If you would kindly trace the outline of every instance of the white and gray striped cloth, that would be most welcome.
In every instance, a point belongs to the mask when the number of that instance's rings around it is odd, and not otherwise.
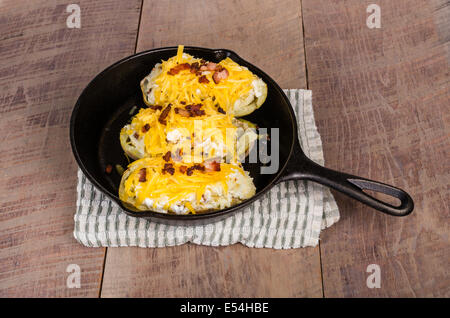
[[[105,246],[110,247],[128,246],[151,247],[163,247],[183,244],[189,242],[202,245],[217,246],[229,245],[239,242],[249,247],[284,249],[318,245],[320,231],[330,226],[339,220],[339,212],[333,196],[326,187],[307,181],[290,181],[278,184],[261,198],[248,207],[225,219],[211,224],[196,226],[173,226],[160,224],[129,216],[122,212],[120,207],[94,187],[79,169],[77,192],[77,209],[74,217],[75,221],[74,237],[82,244],[91,247]],[[324,164],[321,139],[316,127],[313,112],[311,90],[290,89],[285,91],[297,115],[300,141],[305,154],[314,161],[320,164]]]

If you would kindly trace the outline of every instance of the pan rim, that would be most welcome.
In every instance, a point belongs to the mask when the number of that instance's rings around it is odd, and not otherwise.
[[[152,54],[165,51],[176,50],[178,46],[167,46],[143,51],[123,58],[105,68],[92,79],[84,88],[77,99],[70,118],[69,135],[72,152],[79,167],[89,181],[99,190],[119,205],[124,212],[128,215],[139,218],[152,218],[163,220],[184,221],[188,222],[191,221],[207,219],[214,219],[226,214],[230,214],[244,208],[258,199],[275,185],[282,175],[292,156],[295,144],[298,143],[298,128],[295,114],[292,106],[286,95],[277,83],[269,75],[259,68],[241,57],[233,51],[228,49],[215,49],[193,46],[184,46],[185,50],[209,51],[214,53],[225,52],[237,59],[239,64],[246,64],[250,66],[266,77],[270,83],[281,95],[287,105],[292,125],[292,141],[287,158],[282,167],[279,168],[277,174],[274,179],[252,197],[236,205],[223,209],[204,212],[197,214],[181,214],[163,213],[151,210],[141,211],[134,211],[126,207],[116,194],[112,193],[101,184],[89,171],[82,160],[77,148],[75,140],[75,123],[81,104],[80,100],[86,93],[89,88],[111,70],[117,66],[144,55]]]

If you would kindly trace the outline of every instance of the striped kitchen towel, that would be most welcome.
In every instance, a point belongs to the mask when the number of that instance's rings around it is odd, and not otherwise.
[[[160,224],[129,216],[122,212],[120,207],[94,187],[79,169],[77,192],[77,209],[74,217],[75,221],[74,236],[81,244],[91,247],[105,246],[110,247],[128,246],[151,247],[163,247],[183,244],[189,242],[202,245],[219,246],[241,243],[249,247],[284,249],[311,246],[317,246],[321,230],[330,226],[339,220],[339,212],[333,196],[327,188],[309,181],[290,181],[278,184],[261,198],[248,207],[225,219],[211,224],[196,226],[176,226]],[[315,124],[311,90],[290,89],[285,91],[297,115],[300,141],[305,154],[314,161],[323,165],[324,161],[321,140]]]

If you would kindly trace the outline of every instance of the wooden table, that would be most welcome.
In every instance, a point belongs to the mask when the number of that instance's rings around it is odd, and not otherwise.
[[[198,297],[297,297],[450,296],[449,260],[450,118],[449,65],[450,7],[445,0],[376,1],[381,9],[381,28],[368,29],[366,7],[375,1],[275,0],[193,1],[170,0],[100,1],[78,0],[81,11],[81,28],[68,29],[66,25],[68,2],[44,0],[36,1],[2,0],[0,6],[0,297],[31,296],[59,297],[63,296],[112,297],[121,296]],[[415,213],[405,218],[388,217],[337,193],[335,197],[341,212],[341,221],[322,233],[318,247],[289,250],[253,249],[238,244],[226,247],[208,247],[192,245],[155,249],[129,248],[89,248],[79,245],[72,236],[76,193],[76,165],[69,146],[68,123],[72,108],[81,91],[94,75],[118,59],[146,49],[180,44],[232,49],[270,74],[283,88],[308,88],[312,90],[317,123],[323,140],[326,166],[399,186],[410,192],[416,204]],[[366,284],[368,264],[379,264],[381,271],[381,288],[369,289]],[[71,263],[81,267],[81,288],[66,288],[67,267]]]

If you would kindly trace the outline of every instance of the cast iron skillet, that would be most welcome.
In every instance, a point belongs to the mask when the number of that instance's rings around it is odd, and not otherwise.
[[[120,201],[118,194],[120,176],[115,170],[110,174],[105,173],[105,166],[119,164],[126,168],[128,162],[122,151],[119,140],[120,129],[133,117],[130,113],[134,106],[145,107],[139,83],[151,70],[156,63],[176,55],[177,47],[169,47],[150,50],[128,57],[112,65],[96,76],[83,91],[76,103],[70,120],[70,137],[73,153],[81,169],[89,180],[99,189],[120,205],[128,215],[150,219],[159,222],[173,224],[200,224],[215,221],[228,216],[259,198],[275,184],[289,180],[310,180],[330,187],[385,213],[395,216],[405,216],[413,211],[413,202],[410,196],[402,190],[389,185],[325,168],[313,162],[305,156],[298,141],[297,126],[293,109],[288,99],[278,85],[266,74],[231,51],[223,49],[211,49],[195,47],[185,47],[185,52],[205,60],[217,62],[227,57],[248,68],[264,80],[268,87],[268,96],[262,107],[246,117],[260,127],[280,129],[279,152],[279,168],[276,174],[260,174],[261,163],[243,165],[254,179],[257,190],[255,196],[235,206],[217,211],[193,215],[164,214],[152,211],[138,212],[131,206]],[[383,202],[362,191],[367,189],[386,194],[401,200],[398,207]]]

